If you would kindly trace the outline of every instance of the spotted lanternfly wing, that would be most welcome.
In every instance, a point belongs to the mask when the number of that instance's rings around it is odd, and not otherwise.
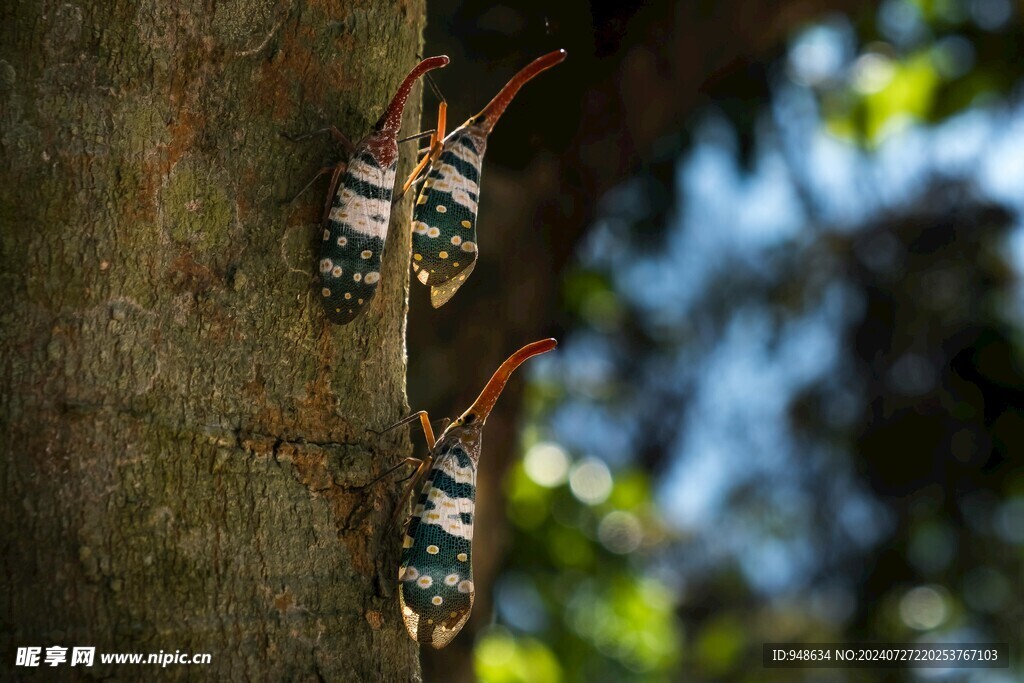
[[[471,561],[475,498],[476,466],[457,440],[438,453],[409,522],[404,539],[402,560],[399,572],[399,594],[403,619],[410,635],[419,642],[440,649],[451,641],[469,618],[475,597]]]
[[[380,275],[382,254],[388,228],[397,161],[384,168],[367,149],[362,149],[351,159],[339,184],[325,224],[319,262],[321,294],[326,315],[331,322],[337,324],[348,323],[357,316],[375,295]]]
[[[413,215],[413,267],[418,281],[431,287],[431,300],[434,307],[439,307],[448,301],[471,273],[478,255],[476,224],[482,160],[486,147],[486,137],[479,134],[470,126],[462,126],[445,139],[441,155],[430,170],[418,196]]]
[[[430,293],[431,303],[434,308],[439,308],[450,300],[462,285],[469,277],[475,268],[476,262],[474,254],[474,259],[466,269],[456,277],[441,285],[432,287]]]

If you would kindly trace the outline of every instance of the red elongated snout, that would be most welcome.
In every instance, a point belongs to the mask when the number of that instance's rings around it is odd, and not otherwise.
[[[557,341],[551,338],[534,342],[523,347],[507,358],[492,376],[472,406],[457,420],[457,424],[483,424],[489,415],[512,373],[524,362],[531,357],[553,350],[557,345]]]
[[[401,125],[401,121],[405,105],[411,92],[412,87],[419,78],[429,71],[447,66],[450,59],[444,55],[424,59],[417,66],[413,68],[401,84],[388,107],[375,126],[377,131],[397,137]]]
[[[489,133],[517,93],[529,81],[542,72],[564,61],[567,55],[565,49],[559,49],[536,59],[516,74],[488,104],[485,108],[472,119],[473,123],[482,129],[485,135]]]

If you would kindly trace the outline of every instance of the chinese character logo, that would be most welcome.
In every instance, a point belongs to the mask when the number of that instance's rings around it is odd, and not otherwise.
[[[40,659],[41,647],[18,647],[16,655],[16,666],[20,666],[35,667],[40,665]]]

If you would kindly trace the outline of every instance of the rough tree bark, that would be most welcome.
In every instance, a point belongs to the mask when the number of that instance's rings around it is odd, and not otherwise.
[[[405,435],[373,433],[405,414],[405,327],[409,248],[410,197],[395,207],[379,293],[366,314],[348,327],[328,326],[311,292],[323,183],[291,206],[283,202],[338,153],[324,138],[293,145],[279,135],[335,123],[355,140],[367,133],[420,51],[425,1],[332,0],[189,2],[75,0],[5,4],[0,11],[0,199],[3,312],[0,334],[4,455],[0,463],[3,522],[0,679],[10,677],[16,646],[95,646],[98,652],[211,652],[210,667],[168,667],[163,675],[241,680],[418,681],[417,647],[404,633],[393,592],[400,538],[385,530],[399,487],[363,485],[411,450]],[[100,666],[98,659],[88,676],[129,680],[152,675],[153,666]],[[418,95],[407,106],[405,132],[419,121]],[[411,168],[411,154],[404,148],[399,176]],[[65,665],[52,671],[68,678],[82,671]]]

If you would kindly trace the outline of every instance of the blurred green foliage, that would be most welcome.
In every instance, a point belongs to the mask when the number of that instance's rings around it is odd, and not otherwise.
[[[879,14],[857,17],[858,53],[835,78],[826,78],[812,84],[823,102],[823,116],[830,132],[873,147],[910,121],[936,123],[972,106],[996,102],[1015,87],[1020,69],[1014,64],[1020,22],[1008,0],[941,0],[891,0],[881,3]]]
[[[619,471],[601,503],[585,504],[573,494],[573,477],[580,473],[580,463],[566,460],[564,472],[543,472],[542,484],[531,477],[522,461],[515,466],[506,481],[509,516],[514,525],[515,570],[524,572],[543,601],[546,627],[539,630],[540,639],[499,627],[483,635],[475,651],[477,674],[484,681],[531,681],[628,680],[640,675],[643,680],[666,680],[678,661],[679,625],[675,618],[673,593],[655,578],[643,574],[632,555],[658,542],[664,532],[653,506],[648,475],[636,469]],[[526,448],[558,449],[555,445],[535,441]],[[557,652],[559,667],[550,656]],[[544,413],[535,406],[531,413]]]

